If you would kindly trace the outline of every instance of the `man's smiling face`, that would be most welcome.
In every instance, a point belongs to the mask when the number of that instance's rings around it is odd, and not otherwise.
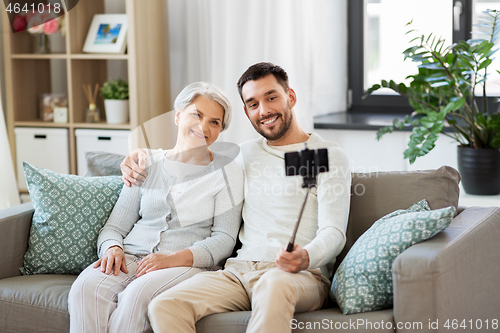
[[[292,108],[295,106],[295,94],[292,89],[284,90],[283,86],[279,84],[274,75],[271,74],[259,79],[247,81],[242,88],[242,95],[244,102],[245,113],[251,122],[256,131],[268,140],[273,141],[277,140],[283,137],[291,127],[293,116]]]

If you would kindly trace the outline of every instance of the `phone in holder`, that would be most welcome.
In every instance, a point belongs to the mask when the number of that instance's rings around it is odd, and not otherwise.
[[[303,177],[303,188],[308,187],[312,187],[316,185],[316,178],[319,173],[329,171],[328,154],[328,149],[320,149],[312,150],[307,148],[301,151],[285,153],[285,164],[286,176],[294,176],[299,175]]]
[[[295,176],[299,175],[303,177],[303,181],[302,188],[307,188],[306,196],[303,203],[301,210],[289,243],[288,243],[286,251],[288,252],[292,252],[298,228],[309,193],[311,188],[316,186],[317,182],[317,176],[322,172],[328,172],[329,170],[328,150],[326,148],[311,150],[306,147],[303,151],[291,152],[285,153],[285,166],[286,176]]]

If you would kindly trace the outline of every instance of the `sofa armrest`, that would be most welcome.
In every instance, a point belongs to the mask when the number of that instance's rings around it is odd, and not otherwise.
[[[31,202],[1,210],[0,211],[0,279],[21,275],[19,269],[23,264],[23,258],[28,246],[28,238],[34,210]]]
[[[498,309],[500,309],[500,290],[497,286],[500,275],[500,208],[496,207],[485,208],[481,207],[469,207],[456,216],[448,228],[431,239],[408,248],[396,258],[393,267],[394,295],[394,322],[408,323],[421,322],[425,331],[429,331],[429,322],[434,323],[438,320],[438,329],[432,332],[450,332],[444,325],[448,322],[451,326],[453,319],[460,325],[465,319],[466,331],[479,331],[479,321],[482,321],[482,330],[486,331],[487,322],[491,330],[492,320],[500,320]],[[400,329],[396,332],[417,332],[414,330]]]

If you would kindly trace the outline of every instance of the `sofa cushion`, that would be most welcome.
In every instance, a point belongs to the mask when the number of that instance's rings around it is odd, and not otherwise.
[[[85,152],[84,155],[86,167],[86,171],[84,176],[88,177],[105,176],[114,176],[112,175],[120,176],[122,175],[120,165],[123,160],[126,157],[123,155],[112,153],[96,151],[89,152]]]
[[[78,274],[86,267],[97,259],[97,239],[99,230],[104,226],[117,200],[123,185],[121,178],[117,176],[103,177],[83,177],[61,174],[45,169],[35,167],[23,161],[24,169],[32,203],[35,210],[28,242],[29,247],[24,258],[24,267],[20,269],[24,275],[53,273],[58,274]]]
[[[453,168],[446,165],[436,170],[430,170],[360,173],[353,173],[352,177],[350,210],[346,235],[346,243],[343,250],[336,259],[336,269],[356,240],[378,219],[398,209],[404,209],[421,200],[426,199],[431,209],[438,209],[450,206],[458,208],[460,174]]]
[[[407,248],[414,244],[430,238],[446,228],[452,220],[456,209],[452,206],[431,211],[426,201],[422,200],[406,210],[398,210],[385,216],[374,223],[372,227],[361,236],[352,247],[340,265],[333,278],[331,292],[344,314],[349,314],[384,309],[392,306],[393,300],[392,265],[396,257]]]
[[[69,332],[69,315],[67,307],[67,297],[72,284],[77,277],[73,275],[45,275],[41,274],[32,276],[20,276],[0,280],[0,332],[65,332]]]

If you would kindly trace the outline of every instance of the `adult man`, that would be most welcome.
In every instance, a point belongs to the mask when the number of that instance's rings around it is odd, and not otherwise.
[[[195,332],[196,321],[209,314],[232,311],[252,310],[252,316],[246,332],[291,332],[290,322],[295,312],[311,311],[321,308],[327,299],[329,283],[334,259],[344,247],[350,197],[350,175],[348,159],[336,143],[325,141],[315,133],[309,134],[302,130],[295,117],[293,108],[297,100],[295,92],[289,87],[287,74],[281,67],[268,63],[259,63],[250,67],[239,80],[238,87],[246,114],[253,126],[263,137],[241,144],[241,152],[244,160],[246,189],[243,211],[243,224],[239,236],[242,246],[236,257],[228,259],[224,270],[202,273],[180,284],[155,298],[149,308],[150,321],[155,332]],[[330,171],[319,175],[317,189],[313,189],[305,207],[293,252],[286,252],[284,248],[288,242],[305,196],[301,177],[285,177],[284,152],[302,150],[305,142],[310,149],[328,148]]]

